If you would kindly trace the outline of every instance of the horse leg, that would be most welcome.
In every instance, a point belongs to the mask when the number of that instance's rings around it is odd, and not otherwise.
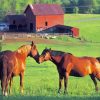
[[[10,80],[9,86],[10,90],[9,88],[9,94],[13,93],[12,92],[12,87],[13,79],[13,75]]]
[[[67,88],[68,82],[68,80],[69,74],[73,66],[70,62],[67,66],[67,67],[64,78],[64,85],[65,89],[64,90],[64,94],[67,93],[68,94]]]
[[[94,76],[100,81],[100,73],[98,73]]]
[[[23,81],[24,73],[23,71],[20,75],[20,90],[23,95]]]
[[[4,95],[7,96],[8,94],[8,85],[11,78],[11,74],[10,72],[6,80],[5,93]]]
[[[2,75],[1,80],[1,84],[2,90],[2,94],[5,95],[5,90],[7,77],[7,72],[6,68],[3,67],[2,72],[2,73],[1,77]]]
[[[2,91],[1,89],[2,93],[3,95],[3,89],[4,91],[3,84],[3,80],[1,78],[1,87]]]
[[[58,93],[62,92],[61,91],[62,85],[63,76],[61,75],[59,75],[59,88]]]
[[[92,74],[90,74],[91,79],[92,79],[95,86],[95,90],[98,91],[98,87],[97,82],[94,75]]]
[[[5,95],[5,91],[6,79],[8,77],[4,76],[3,77],[1,80],[2,93],[4,95]]]
[[[67,90],[68,80],[69,74],[67,72],[66,75],[64,77],[64,85],[65,89],[64,90],[64,94],[69,92]]]

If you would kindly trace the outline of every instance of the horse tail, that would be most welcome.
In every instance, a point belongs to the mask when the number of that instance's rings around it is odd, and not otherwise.
[[[95,67],[95,69],[94,74],[96,78],[100,81],[100,58],[96,58]]]

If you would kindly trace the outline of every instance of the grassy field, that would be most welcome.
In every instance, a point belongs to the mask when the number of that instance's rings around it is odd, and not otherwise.
[[[20,94],[19,87],[19,77],[15,77],[14,80],[12,90],[12,95],[11,95],[7,97],[3,97],[0,90],[0,100],[31,100],[29,99],[38,100],[80,100],[80,99],[85,100],[96,100],[100,99],[100,90],[97,94],[94,89],[94,85],[92,81],[89,76],[87,76],[83,78],[70,77],[69,79],[68,88],[68,94],[64,95],[63,92],[63,88],[60,96],[57,92],[58,88],[58,73],[55,65],[49,61],[41,64],[37,64],[32,58],[28,57],[26,61],[26,68],[24,82],[24,94],[22,95]],[[100,43],[99,35],[100,29],[98,28],[100,25],[100,20],[91,21],[87,19],[89,18],[91,19],[94,18],[100,19],[100,15],[65,15],[65,24],[77,27],[81,28],[80,29],[80,37],[84,38],[88,41],[79,40],[64,36],[62,37],[58,37],[56,40],[60,41],[64,41],[65,44],[60,44],[56,45],[52,44],[37,44],[37,48],[38,48],[40,54],[45,47],[47,47],[51,48],[55,50],[59,50],[72,53],[73,54],[77,56],[90,56],[95,57],[100,56]],[[29,44],[29,42],[18,42],[16,43],[4,43],[3,46],[2,50],[15,50],[19,47],[24,44]],[[100,82],[98,81],[99,89],[100,87]],[[69,21],[68,18],[66,17],[70,17]]]
[[[83,77],[85,78],[80,78],[70,77],[69,79],[68,90],[69,94],[68,95],[64,95],[63,93],[63,89],[62,88],[62,92],[59,96],[57,92],[58,88],[58,73],[56,69],[56,66],[49,61],[41,64],[37,64],[32,58],[28,57],[26,61],[26,67],[24,83],[24,94],[22,95],[20,94],[19,89],[19,77],[15,77],[12,89],[13,91],[12,95],[8,97],[4,97],[0,96],[0,98],[4,98],[5,100],[22,99],[20,100],[27,99],[25,100],[29,99],[44,100],[51,99],[58,100],[67,99],[72,100],[81,99],[86,100],[93,99],[91,100],[97,99],[99,98],[100,92],[96,93],[94,89],[94,85],[92,81],[89,76]],[[52,45],[42,44],[37,44],[37,47],[40,53],[42,52],[42,51],[46,46],[51,48],[55,50],[59,50],[63,51],[70,52],[77,56],[81,56],[85,55],[92,56],[100,56],[100,51],[99,53],[100,48],[100,44],[98,43],[87,43],[75,42],[71,41],[73,42],[67,43],[64,45],[56,45],[50,44]],[[30,44],[27,42],[28,43],[21,42],[23,43],[15,43],[3,44],[3,50],[9,49],[10,50],[15,50],[19,47],[24,44]],[[100,84],[98,81],[99,85],[100,87]]]
[[[100,14],[94,14],[96,15],[92,14],[77,14],[79,15],[75,14],[70,15],[72,14],[66,14],[65,17],[65,21],[64,19],[65,25],[77,27],[80,29],[80,37],[84,38],[89,41],[96,42],[100,42],[100,38],[99,40],[100,34]]]

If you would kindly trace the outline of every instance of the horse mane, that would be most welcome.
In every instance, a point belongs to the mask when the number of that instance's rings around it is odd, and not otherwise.
[[[24,53],[28,51],[27,46],[29,45],[23,45],[17,49],[17,52],[20,53]]]
[[[43,54],[45,54],[45,52],[49,52],[52,56],[63,56],[64,54],[68,54],[73,55],[71,53],[67,53],[62,51],[53,50],[49,49],[45,49],[42,53]]]
[[[61,56],[66,53],[62,51],[51,50],[51,55],[54,56]]]

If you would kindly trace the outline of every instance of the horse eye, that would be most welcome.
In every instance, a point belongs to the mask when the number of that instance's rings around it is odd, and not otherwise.
[[[40,56],[45,57],[44,53],[43,55]]]

